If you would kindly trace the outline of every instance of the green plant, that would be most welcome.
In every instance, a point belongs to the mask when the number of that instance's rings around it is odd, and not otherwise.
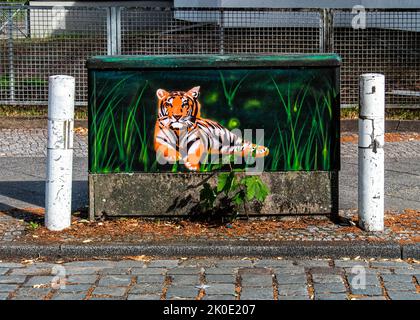
[[[29,224],[29,229],[34,230],[38,229],[40,226],[40,224],[36,222],[32,221],[30,221]]]
[[[200,200],[198,208],[200,216],[204,217],[208,220],[217,220],[223,223],[226,220],[231,222],[237,218],[241,206],[247,215],[246,203],[256,201],[262,204],[270,192],[269,187],[261,180],[260,176],[254,175],[246,175],[239,178],[236,171],[220,173],[218,176],[217,186],[213,187],[208,183],[204,183],[203,188],[200,192]]]

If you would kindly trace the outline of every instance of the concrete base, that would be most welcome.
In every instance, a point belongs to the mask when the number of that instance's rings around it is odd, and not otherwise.
[[[200,190],[205,182],[215,185],[217,181],[217,173],[125,173],[121,174],[89,174],[90,219],[103,216],[158,216],[162,217],[187,216],[194,214],[194,207],[198,204]],[[264,172],[261,176],[262,180],[270,187],[271,193],[262,206],[257,203],[247,204],[247,211],[249,215],[309,214],[338,214],[338,172],[327,172],[315,171],[313,172]]]

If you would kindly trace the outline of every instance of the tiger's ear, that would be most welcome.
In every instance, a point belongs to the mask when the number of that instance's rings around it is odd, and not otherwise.
[[[158,89],[156,92],[157,97],[161,100],[170,93],[168,93],[168,92],[163,89]]]
[[[188,95],[194,99],[197,99],[199,95],[200,86],[197,86],[193,88],[188,91],[187,94]]]

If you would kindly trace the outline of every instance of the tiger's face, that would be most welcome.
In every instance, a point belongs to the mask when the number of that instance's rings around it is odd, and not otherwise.
[[[199,111],[200,105],[197,99],[199,95],[199,85],[186,92],[180,91],[176,91],[168,92],[163,89],[158,89],[156,93],[159,100],[159,116],[160,122],[165,124],[165,126],[174,129],[188,129],[194,125],[196,118],[200,116]]]

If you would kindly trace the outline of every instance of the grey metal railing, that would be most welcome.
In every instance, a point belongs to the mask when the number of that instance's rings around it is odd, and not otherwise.
[[[76,77],[76,104],[87,105],[87,73],[84,65],[87,58],[92,55],[127,54],[223,54],[260,53],[304,53],[337,52],[343,59],[341,78],[341,99],[343,107],[358,105],[358,75],[368,72],[380,72],[386,75],[386,97],[387,107],[420,107],[420,9],[366,10],[366,29],[352,27],[353,13],[348,9],[271,9],[231,8],[113,7],[52,7],[9,5],[0,7],[0,104],[33,105],[44,105],[47,101],[47,86],[48,76],[54,74],[67,74]]]

